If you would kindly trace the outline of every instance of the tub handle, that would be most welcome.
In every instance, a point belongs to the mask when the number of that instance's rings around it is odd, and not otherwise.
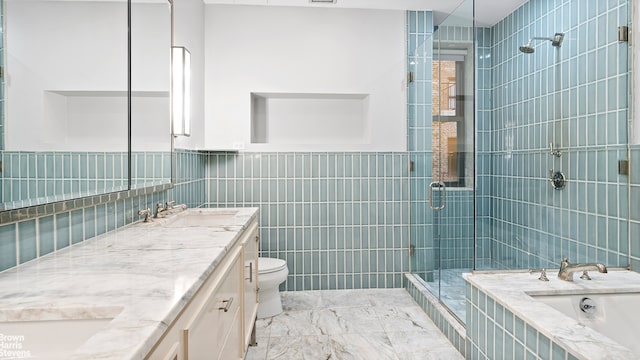
[[[540,272],[540,276],[538,279],[538,280],[543,281],[549,281],[549,280],[546,273],[546,269],[544,268],[540,269],[530,269],[529,272],[530,274],[536,272]]]

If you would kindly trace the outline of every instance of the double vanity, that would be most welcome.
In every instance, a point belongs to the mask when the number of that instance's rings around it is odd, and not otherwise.
[[[258,208],[238,209],[190,209],[145,223],[141,222],[103,235],[17,267],[0,274],[0,333],[4,353],[18,358],[30,356],[35,359],[149,359],[170,360],[203,359],[242,359],[247,348],[255,339],[255,322],[257,311]]]

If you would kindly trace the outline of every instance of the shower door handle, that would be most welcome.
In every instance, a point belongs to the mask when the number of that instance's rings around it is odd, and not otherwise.
[[[444,209],[446,205],[446,186],[444,182],[440,181],[434,181],[429,184],[429,204],[431,209],[434,210],[438,211]],[[442,193],[442,196],[440,206],[438,206],[434,207],[433,202],[433,192],[435,187],[439,188]]]

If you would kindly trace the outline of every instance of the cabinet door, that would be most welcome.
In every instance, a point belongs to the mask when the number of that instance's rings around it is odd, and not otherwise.
[[[243,244],[244,250],[244,337],[244,341],[245,349],[251,342],[251,336],[257,313],[258,299],[257,295],[258,287],[258,271],[257,267],[258,253],[258,234],[257,223],[250,228],[249,235]]]
[[[240,265],[240,248],[235,253],[230,265],[225,270],[219,285],[207,290],[209,293],[185,328],[183,333],[185,346],[185,360],[202,360],[223,359],[223,349],[225,352],[224,360],[241,358],[242,346],[241,326],[233,324],[241,321],[240,316],[242,297],[239,278],[242,273]]]
[[[151,354],[146,359],[153,360],[183,360],[181,354],[180,341],[171,342],[171,340],[167,339]]]

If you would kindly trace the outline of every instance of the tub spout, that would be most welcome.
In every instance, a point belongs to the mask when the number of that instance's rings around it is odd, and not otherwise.
[[[576,272],[595,270],[599,271],[601,273],[607,273],[607,268],[602,264],[597,263],[577,264],[570,264],[567,258],[564,258],[561,263],[560,270],[558,274],[558,278],[565,281],[573,281],[573,274]]]

